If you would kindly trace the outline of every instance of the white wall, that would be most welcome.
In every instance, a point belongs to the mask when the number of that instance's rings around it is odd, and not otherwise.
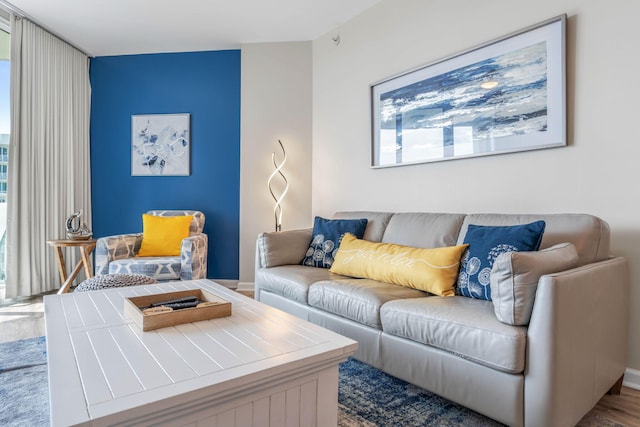
[[[530,2],[507,0],[385,0],[339,28],[313,41],[313,167],[312,210],[314,215],[330,215],[337,210],[355,210],[463,212],[583,212],[597,215],[609,222],[612,232],[612,253],[629,257],[632,277],[631,324],[628,366],[640,370],[640,201],[636,187],[640,139],[636,123],[639,111],[640,85],[636,83],[640,60],[636,43],[640,38],[640,2],[616,0],[541,0]],[[370,114],[369,85],[378,81],[562,14],[569,15],[567,39],[569,147],[375,170],[370,168]],[[339,34],[342,42],[336,47],[331,39]]]
[[[282,159],[278,138],[284,144],[288,158],[283,171],[289,181],[290,188],[283,202],[283,230],[308,227],[312,225],[311,214],[311,161],[312,81],[312,42],[287,43],[246,44],[241,46],[241,170],[240,184],[241,188],[240,203],[240,288],[253,286],[255,243],[258,234],[265,231],[274,231],[273,200],[268,192],[267,181],[274,168],[271,158],[271,153],[276,152],[278,160]],[[280,181],[274,179],[274,187],[280,195]]]

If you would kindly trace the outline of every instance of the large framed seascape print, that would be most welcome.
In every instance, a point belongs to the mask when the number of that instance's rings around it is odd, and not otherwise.
[[[166,114],[132,115],[132,176],[190,176],[190,114]]]
[[[388,167],[563,146],[567,144],[566,131],[565,34],[566,16],[562,15],[521,31],[417,69],[372,85],[372,167]]]

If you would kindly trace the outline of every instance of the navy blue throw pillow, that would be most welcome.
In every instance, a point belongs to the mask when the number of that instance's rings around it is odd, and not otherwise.
[[[537,251],[540,246],[546,223],[542,220],[528,224],[509,226],[487,226],[469,225],[463,244],[468,242],[469,246],[462,259],[457,285],[459,294],[471,298],[491,300],[490,273],[495,259],[502,253],[523,251]]]
[[[315,216],[314,225],[311,243],[305,257],[302,262],[302,265],[325,268],[330,268],[332,265],[341,240],[345,233],[350,233],[360,239],[363,238],[368,219],[356,219],[350,220],[344,219],[330,220]]]

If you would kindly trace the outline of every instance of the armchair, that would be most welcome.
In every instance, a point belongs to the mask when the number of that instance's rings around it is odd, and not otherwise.
[[[163,216],[194,215],[190,227],[190,236],[182,240],[180,256],[152,257],[138,257],[137,254],[140,249],[143,233],[126,234],[103,237],[97,240],[95,252],[95,275],[118,274],[143,274],[159,281],[186,280],[206,278],[207,266],[208,236],[203,233],[205,217],[201,211],[177,210],[153,210],[146,213],[150,215]]]

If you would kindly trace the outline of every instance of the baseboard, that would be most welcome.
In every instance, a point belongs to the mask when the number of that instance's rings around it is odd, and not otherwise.
[[[218,279],[210,279],[210,280],[228,288],[232,289],[236,289],[238,286],[238,280]]]
[[[242,291],[254,291],[254,282],[241,282],[237,280],[217,279],[209,279],[221,285],[231,289]]]
[[[237,290],[242,291],[254,291],[255,285],[254,287],[254,282],[238,282],[237,285]]]
[[[631,368],[627,368],[624,375],[623,386],[624,386],[638,390],[640,390],[640,370],[633,369]]]

